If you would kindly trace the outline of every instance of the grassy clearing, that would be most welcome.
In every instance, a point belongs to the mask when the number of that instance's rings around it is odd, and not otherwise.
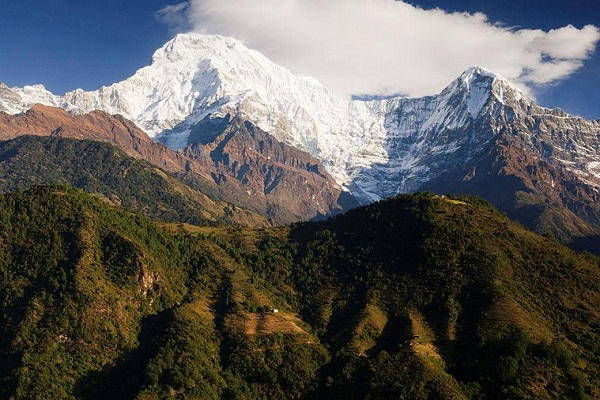
[[[377,340],[381,335],[388,321],[388,319],[384,312],[378,307],[369,303],[365,308],[357,325],[354,334],[353,346],[358,349],[359,355],[363,356],[367,354],[368,351],[377,345]]]
[[[308,333],[298,326],[299,318],[291,314],[279,313],[250,313],[246,315],[244,326],[244,332],[248,335],[259,335],[280,333],[283,334],[306,334]]]
[[[408,314],[411,321],[414,335],[411,343],[411,347],[414,353],[422,357],[430,357],[436,359],[442,359],[437,347],[433,344],[437,339],[435,334],[427,322],[422,314],[417,311],[413,310]]]

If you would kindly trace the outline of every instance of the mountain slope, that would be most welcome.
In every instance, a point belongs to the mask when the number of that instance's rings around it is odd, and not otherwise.
[[[111,145],[99,142],[53,137],[21,136],[10,141],[0,142],[0,192],[22,190],[34,185],[47,184],[69,184],[106,198],[109,202],[120,205],[131,212],[142,213],[160,220],[201,224],[229,223],[249,225],[268,225],[267,221],[261,216],[216,200],[187,186],[164,171],[144,161],[129,157],[121,150]]]
[[[212,177],[223,189],[232,182],[242,186],[248,197],[239,202],[243,204],[257,204],[256,208],[266,215],[279,221],[294,222],[307,216],[318,217],[335,214],[359,204],[341,189],[315,158],[304,152],[280,142],[252,124],[237,117],[232,118],[228,115],[222,119],[213,118],[209,121],[195,126],[188,139],[189,144],[181,153],[211,173]],[[261,208],[261,204],[266,204],[266,209]]]
[[[157,144],[134,124],[121,116],[117,115],[113,116],[103,111],[96,110],[86,114],[74,116],[59,108],[35,103],[32,107],[21,113],[14,115],[0,112],[0,139],[11,139],[23,135],[32,135],[62,137],[77,139],[86,139],[114,144],[131,156],[137,158],[142,158],[170,172],[181,172],[185,170],[185,161],[163,145]]]
[[[509,135],[500,135],[488,148],[481,158],[449,170],[421,186],[421,189],[434,191],[440,193],[466,193],[480,196],[493,203],[510,217],[519,221],[537,232],[550,233],[565,243],[570,243],[576,247],[593,251],[597,253],[600,249],[596,243],[589,239],[587,244],[577,244],[584,237],[592,238],[600,233],[598,228],[599,218],[598,193],[595,186],[582,182],[581,175],[565,169],[556,160],[540,157],[538,153],[530,150],[521,144],[519,139]]]
[[[271,376],[266,389],[272,398],[291,398],[310,389],[315,382],[316,369],[327,360],[324,347],[297,325],[305,327],[276,289],[252,280],[251,270],[233,250],[235,246],[212,235],[201,234],[196,237],[184,232],[169,233],[179,226],[164,229],[144,217],[123,212],[77,190],[61,187],[36,188],[24,192],[0,195],[0,257],[3,261],[0,268],[4,284],[0,286],[0,394],[2,398],[147,398],[165,398],[176,392],[185,397],[218,399],[233,396],[255,397],[262,389],[243,376],[249,371]],[[271,327],[277,332],[286,332],[295,326],[294,334],[262,335],[253,339],[237,331],[244,327],[239,319],[250,311],[255,314],[269,304],[279,306],[282,320]],[[254,364],[247,364],[243,358],[251,358]],[[243,301],[246,312],[238,309]],[[268,354],[260,354],[261,348],[267,349]]]
[[[190,228],[184,232],[174,225],[165,230],[145,218],[124,213],[76,190],[54,187],[0,196],[1,270],[6,282],[0,288],[0,356],[0,396],[9,398],[162,398],[176,395],[182,398],[393,398],[490,399],[561,398],[590,399],[598,397],[598,345],[600,269],[598,258],[576,254],[550,239],[538,236],[500,215],[488,204],[472,197],[445,198],[424,194],[395,198],[358,209],[328,221],[267,229]]]
[[[113,116],[102,111],[93,111],[87,114],[72,116],[62,109],[37,104],[24,113],[13,115],[0,112],[0,139],[10,139],[26,134],[91,140],[110,143],[120,148],[132,157],[143,159],[171,173],[195,189],[216,199],[221,199],[269,217],[279,223],[293,222],[336,213],[354,204],[340,199],[341,189],[325,171],[319,171],[319,162],[308,154],[290,147],[270,137],[251,124],[238,118],[227,129],[228,144],[225,149],[220,143],[218,128],[226,129],[224,124],[213,123],[196,126],[193,132],[194,136],[203,135],[201,143],[197,141],[185,152],[176,152],[154,141],[132,123],[119,115]],[[218,161],[205,153],[216,150],[222,152]],[[229,160],[231,154],[233,165],[225,165],[222,161]],[[252,183],[243,176],[255,176]],[[255,148],[257,152],[247,152],[245,148]],[[244,173],[240,175],[236,168],[243,169]],[[286,188],[282,190],[281,185],[286,182]],[[255,133],[243,135],[250,131]]]
[[[318,329],[336,355],[328,372],[334,384],[320,397],[363,398],[368,395],[383,398],[587,398],[598,397],[596,385],[582,377],[598,374],[598,290],[600,271],[597,257],[583,258],[553,241],[538,236],[500,215],[488,204],[470,196],[456,199],[420,194],[401,197],[353,210],[328,222],[292,228],[292,238],[300,244],[298,258],[301,262],[293,274],[303,299],[301,316]]]

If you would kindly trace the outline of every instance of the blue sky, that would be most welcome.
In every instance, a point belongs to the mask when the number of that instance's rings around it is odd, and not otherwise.
[[[10,86],[42,83],[57,95],[79,87],[89,91],[126,78],[150,61],[153,51],[169,39],[170,34],[167,26],[158,22],[153,14],[170,2],[153,0],[134,1],[94,0],[4,0],[1,8],[0,19],[0,80]]]
[[[339,0],[328,2],[330,10],[321,10],[323,3],[315,0],[258,0],[246,4],[264,4],[264,8],[240,7],[240,0],[194,0],[181,12],[181,7],[168,18],[157,18],[157,12],[177,1],[54,0],[4,0],[0,17],[0,81],[12,86],[41,83],[54,93],[60,94],[79,87],[89,91],[129,77],[139,68],[149,63],[152,53],[178,31],[191,29],[234,36],[278,62],[300,73],[312,75],[340,93],[373,94],[380,89],[412,95],[430,94],[439,90],[468,65],[469,51],[462,53],[457,61],[450,62],[447,58],[434,59],[441,49],[432,46],[429,57],[414,63],[413,71],[409,66],[394,66],[394,62],[412,63],[419,55],[404,49],[397,59],[389,57],[396,49],[393,41],[379,46],[382,37],[370,34],[379,29],[397,29],[386,12],[390,5],[388,0]],[[406,1],[427,10],[437,7],[448,12],[481,12],[487,16],[487,22],[474,18],[461,18],[460,23],[472,24],[489,31],[498,23],[515,30],[541,29],[546,32],[572,24],[578,30],[589,24],[600,27],[600,4],[588,0],[560,1],[435,1]],[[600,53],[596,47],[593,57],[583,60],[583,66],[568,76],[553,80],[540,72],[535,79],[548,82],[540,85],[528,83],[531,92],[542,106],[560,107],[569,112],[589,118],[600,118]],[[427,17],[422,24],[439,25],[439,30],[429,31],[418,37],[433,37],[459,19],[433,12],[425,13],[403,10],[404,15],[416,18]],[[344,32],[348,27],[362,24],[353,19],[351,6],[345,13],[345,4],[363,6],[362,2],[369,5],[366,9],[372,24],[364,23],[364,30]],[[320,54],[316,49],[324,36],[331,35],[332,46],[343,49],[338,32],[352,39],[343,53],[336,54],[325,47]],[[515,64],[503,63],[503,52],[515,51],[511,46],[497,50],[495,65],[504,66],[506,71],[514,70]],[[280,25],[270,25],[260,18],[275,20],[274,15],[288,16]],[[381,52],[381,64],[392,66],[380,71],[370,70]],[[458,34],[451,55],[473,43],[463,45]],[[338,22],[343,28],[329,31],[319,23],[319,17],[329,26]],[[314,23],[314,36],[301,29]],[[348,81],[371,83],[361,86],[345,86]],[[270,11],[280,5],[288,5],[276,15]],[[371,76],[384,77],[389,80],[368,82]],[[298,29],[290,35],[294,25],[292,19],[300,21]],[[487,53],[483,52],[474,60],[486,60]],[[414,69],[426,72],[413,78]],[[408,81],[398,85],[388,84],[403,79]],[[363,53],[366,61],[362,63],[357,61]],[[331,21],[339,16],[348,20]],[[361,35],[370,37],[362,43]],[[478,38],[478,31],[474,31],[472,36]]]
[[[530,1],[502,0],[487,1],[469,0],[452,0],[446,1],[422,0],[410,2],[425,8],[440,7],[450,11],[479,11],[485,13],[491,21],[500,21],[511,26],[518,26],[526,28],[549,30],[571,24],[579,28],[590,23],[600,28],[600,2],[589,0],[576,0],[566,1],[562,0]],[[596,49],[594,55],[585,62],[584,67],[562,82],[537,90],[537,99],[540,104],[547,107],[559,107],[569,112],[592,119],[600,119],[600,50]]]

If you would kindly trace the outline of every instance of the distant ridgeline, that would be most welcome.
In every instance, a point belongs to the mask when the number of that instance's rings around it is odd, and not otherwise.
[[[39,398],[144,399],[175,398],[229,399],[311,399],[334,398],[357,399],[499,399],[600,399],[600,260],[589,254],[578,254],[507,219],[487,203],[472,197],[450,198],[427,194],[405,195],[356,209],[327,221],[276,228],[202,227],[156,222],[66,186],[39,187],[0,196],[0,398],[23,399]]]

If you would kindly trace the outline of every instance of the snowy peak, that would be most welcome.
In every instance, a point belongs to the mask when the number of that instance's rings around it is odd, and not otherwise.
[[[485,81],[491,82],[497,79],[505,80],[501,75],[496,74],[485,68],[476,66],[472,66],[463,72],[458,79],[462,81],[468,87],[472,82]]]
[[[49,91],[41,84],[28,86],[22,88],[14,87],[10,88],[3,83],[0,83],[0,110],[9,114],[16,114],[24,112],[28,110],[34,105],[38,103],[53,106],[58,106],[60,103],[60,98]]]
[[[241,115],[278,138],[294,145],[299,145],[299,141],[293,142],[292,137],[303,136],[306,123],[296,117],[293,121],[279,118],[281,114],[310,115],[323,114],[322,103],[347,106],[347,102],[337,98],[313,79],[299,77],[284,68],[273,63],[261,54],[247,48],[237,40],[220,36],[190,33],[178,35],[154,53],[152,64],[139,70],[131,78],[93,92],[75,91],[64,95],[64,107],[74,113],[85,113],[97,108],[113,114],[121,114],[136,123],[151,136],[160,135],[163,142],[176,149],[185,147],[190,128],[209,115],[220,117],[229,113]],[[302,125],[290,130],[284,126],[298,122]],[[321,119],[328,120],[336,113],[325,113]]]
[[[466,106],[471,118],[475,119],[480,116],[486,107],[489,108],[493,107],[496,102],[512,107],[516,106],[519,101],[524,100],[529,103],[533,102],[518,87],[511,83],[503,77],[484,68],[480,67],[471,67],[465,71],[439,95],[443,97],[458,97],[459,102]]]
[[[184,69],[211,68],[219,72],[220,68],[226,70],[236,66],[245,66],[251,68],[257,68],[256,58],[262,57],[262,64],[269,64],[268,60],[258,53],[246,48],[237,40],[216,35],[208,35],[189,33],[176,36],[153,54],[151,67],[156,69],[169,68],[169,64],[175,64]]]
[[[234,39],[196,34],[179,35],[155,53],[152,69],[166,69],[178,63],[183,68],[199,65],[194,84],[197,89],[193,97],[195,104],[189,115],[157,133],[156,139],[175,149],[187,147],[190,134],[204,118],[222,118],[229,114],[248,120],[277,139],[327,162],[329,171],[340,185],[346,184],[351,178],[346,166],[359,164],[367,166],[374,162],[385,162],[387,158],[381,144],[385,137],[385,129],[364,102],[351,103],[334,95],[314,79],[296,76],[288,70],[271,62],[261,54],[249,49]],[[340,149],[339,143],[346,143],[345,148]],[[210,74],[213,79],[203,79]]]
[[[217,35],[207,35],[195,33],[179,34],[154,53],[152,67],[161,69],[170,64],[179,64],[180,68],[195,68],[200,72],[210,69],[219,80],[218,84],[223,84],[223,96],[236,97],[253,92],[266,92],[265,87],[272,88],[277,85],[279,90],[284,90],[293,85],[314,85],[325,91],[322,85],[313,79],[296,76],[284,68],[272,62],[259,52],[249,49],[240,42],[234,39]]]
[[[503,77],[484,68],[480,67],[471,67],[464,72],[457,80],[463,88],[464,87],[468,94],[466,101],[469,111],[473,118],[480,114],[486,103],[490,101],[497,101],[504,105],[516,107],[518,102],[523,101],[530,104],[534,102],[523,91]]]
[[[522,96],[526,97],[522,90],[502,76],[486,69],[482,67],[470,67],[462,73],[456,81],[457,82],[468,90],[472,89],[474,87],[482,87],[486,86],[490,88],[495,95],[499,95],[499,91],[504,90],[508,90],[521,93]]]
[[[207,59],[229,59],[242,58],[249,53],[254,53],[259,54],[245,47],[237,40],[217,35],[209,35],[190,33],[177,35],[154,53],[152,59],[153,63],[173,62]]]
[[[523,96],[522,92],[500,76],[480,67],[471,67],[464,72],[437,95],[411,99],[399,98],[383,101],[388,117],[387,125],[395,126],[395,132],[403,137],[412,135],[423,136],[424,132],[460,129],[476,120],[496,112],[500,106],[512,106],[515,102],[505,103],[510,99],[520,100]]]
[[[190,40],[189,35],[179,34],[153,53],[152,60],[153,64],[165,62],[178,62],[190,57],[190,54],[207,48],[207,40]],[[209,37],[202,37],[207,39]]]
[[[493,83],[496,77],[488,71],[481,68],[472,67],[463,73],[459,78],[467,92],[466,104],[469,112],[472,118],[476,118],[480,113],[485,104],[488,102],[492,93]]]

